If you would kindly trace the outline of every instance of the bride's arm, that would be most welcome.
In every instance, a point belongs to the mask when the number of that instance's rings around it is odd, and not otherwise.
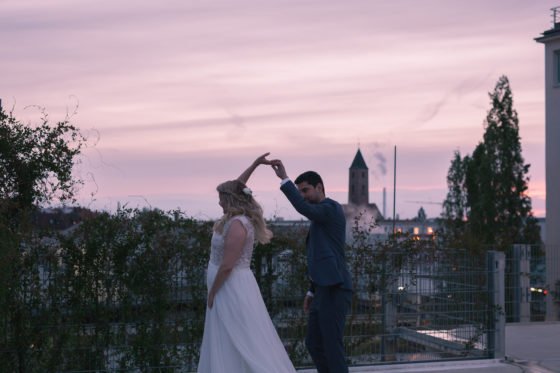
[[[212,308],[215,297],[219,290],[231,273],[242,254],[247,232],[239,220],[232,221],[225,238],[224,247],[224,255],[209,293],[208,298],[208,308]]]
[[[249,178],[256,168],[261,164],[266,164],[270,166],[271,162],[265,158],[271,153],[268,152],[260,156],[236,179],[238,180],[245,184],[246,184]]]

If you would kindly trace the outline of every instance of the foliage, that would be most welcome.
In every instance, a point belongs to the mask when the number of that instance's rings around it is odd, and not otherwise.
[[[531,211],[531,200],[527,193],[529,179],[527,175],[530,165],[524,163],[519,134],[519,122],[516,110],[513,107],[513,97],[507,76],[501,76],[497,82],[493,92],[489,93],[492,106],[488,113],[484,124],[485,130],[482,141],[478,144],[473,153],[462,158],[459,152],[455,153],[448,172],[448,192],[444,205],[443,215],[445,232],[450,242],[455,245],[462,242],[463,247],[480,248],[490,246],[503,250],[515,243],[537,243],[539,239],[538,227]]]
[[[205,269],[208,261],[212,223],[189,219],[177,211],[139,210],[122,209],[115,214],[103,213],[94,214],[77,226],[58,233],[46,231],[23,244],[25,248],[17,257],[23,269],[18,275],[17,287],[2,295],[0,307],[0,333],[5,336],[0,343],[4,371],[44,372],[90,370],[143,370],[158,367],[164,371],[191,371],[195,369],[203,330],[206,299]],[[439,318],[450,311],[460,313],[466,304],[478,303],[471,314],[477,319],[460,321],[486,325],[481,321],[487,313],[474,311],[484,307],[484,298],[469,290],[465,292],[467,279],[458,281],[456,276],[465,273],[464,267],[456,273],[463,257],[439,248],[437,240],[419,240],[416,236],[394,235],[391,240],[376,242],[371,234],[376,224],[357,219],[353,222],[352,237],[347,248],[348,262],[354,280],[355,292],[348,323],[346,347],[354,363],[364,362],[363,353],[371,359],[381,355],[384,360],[394,355],[396,327],[411,324],[410,313],[413,308],[427,315],[420,325],[447,326],[449,321]],[[300,367],[311,363],[304,344],[306,317],[302,310],[302,296],[307,289],[305,242],[306,227],[301,225],[285,227],[272,225],[275,236],[270,244],[259,246],[254,251],[252,267],[272,318],[293,362]],[[426,276],[436,279],[434,292],[420,301],[414,290]]]
[[[466,171],[465,167],[466,161],[463,160],[459,151],[456,151],[448,171],[447,179],[448,191],[447,196],[443,204],[443,221],[444,229],[448,236],[448,240],[452,246],[456,246],[460,247],[459,241],[464,238],[464,231],[466,223],[467,213],[467,196],[465,183],[466,175]]]
[[[12,352],[12,358],[4,357],[3,361],[11,362],[13,371],[45,371],[99,369],[109,366],[122,369],[167,365],[179,361],[195,363],[198,347],[184,343],[201,339],[206,293],[203,270],[208,257],[210,224],[181,217],[177,219],[177,214],[156,211],[121,210],[116,214],[101,213],[72,230],[52,237],[53,232],[25,244],[25,250],[19,257],[23,269],[19,274],[19,288],[1,299],[6,339],[0,349]],[[73,354],[63,353],[69,349],[76,350]]]
[[[4,335],[14,337],[10,344],[11,348],[15,349],[16,371],[26,372],[31,366],[27,359],[30,352],[45,366],[54,363],[42,354],[40,346],[48,346],[49,337],[42,338],[41,333],[35,333],[37,322],[44,322],[46,326],[52,324],[61,314],[58,302],[58,294],[53,294],[52,303],[44,303],[38,295],[45,289],[32,285],[41,283],[41,273],[44,273],[44,264],[38,259],[49,258],[49,249],[42,237],[37,234],[32,225],[33,213],[37,206],[53,203],[59,201],[72,201],[82,181],[72,176],[72,169],[83,145],[86,140],[75,126],[70,123],[70,117],[51,126],[44,111],[40,124],[35,127],[21,123],[10,113],[5,113],[0,107],[0,289],[0,307],[5,310],[3,321],[8,323],[2,326]],[[47,316],[37,310],[47,306],[51,308]]]
[[[274,234],[272,241],[265,245],[258,245],[253,252],[252,267],[268,311],[271,317],[275,322],[278,332],[284,343],[291,360],[303,364],[310,364],[311,361],[304,343],[307,321],[302,308],[303,295],[308,289],[309,283],[307,275],[307,270],[305,247],[305,239],[308,227],[304,225],[292,224],[285,225],[271,222],[270,227]]]
[[[71,124],[68,118],[53,125],[49,123],[48,116],[43,112],[40,124],[34,127],[21,123],[11,113],[7,114],[0,109],[0,199],[4,204],[9,202],[17,209],[27,209],[35,205],[40,205],[58,200],[63,201],[72,201],[78,186],[82,184],[81,180],[73,177],[72,171],[76,158],[85,143],[86,139],[75,126]]]

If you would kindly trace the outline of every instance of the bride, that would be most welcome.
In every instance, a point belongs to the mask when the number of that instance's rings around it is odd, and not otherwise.
[[[271,164],[266,158],[269,152],[259,157],[235,180],[227,181],[218,185],[219,203],[225,214],[215,223],[211,244],[211,252],[207,272],[208,296],[204,331],[198,368],[198,373],[246,373],[277,373],[296,372],[292,364],[270,318],[254,276],[250,268],[250,263],[255,241],[264,244],[269,242],[273,233],[266,227],[261,206],[256,202],[246,184],[253,171],[261,164]]]

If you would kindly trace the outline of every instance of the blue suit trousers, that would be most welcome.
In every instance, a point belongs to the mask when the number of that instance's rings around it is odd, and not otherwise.
[[[306,341],[307,348],[316,366],[319,373],[348,373],[348,366],[345,356],[343,340],[343,335],[346,317],[350,309],[352,294],[351,290],[343,289],[339,286],[316,286],[313,301],[310,308]]]

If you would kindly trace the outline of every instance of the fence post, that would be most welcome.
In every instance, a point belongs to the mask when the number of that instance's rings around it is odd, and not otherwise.
[[[382,310],[383,313],[382,318],[383,335],[381,337],[380,355],[381,362],[396,361],[396,339],[394,335],[397,321],[397,315],[395,301],[397,284],[395,283],[394,274],[390,273],[387,273],[387,259],[384,259],[382,271],[382,283],[383,285],[381,290]]]
[[[529,245],[524,245],[516,244],[513,246],[512,281],[512,303],[513,313],[512,317],[514,322],[527,322],[531,321],[530,310],[531,293],[530,292],[530,264],[531,254]]]
[[[549,293],[546,297],[546,321],[559,321],[560,319],[560,261],[560,246],[549,244],[553,241],[549,236],[552,234],[547,231],[547,243],[545,247],[546,263],[546,282]],[[556,236],[560,238],[560,233],[554,233]]]
[[[487,255],[488,277],[489,303],[489,311],[488,346],[491,357],[500,359],[505,357],[505,311],[504,305],[505,299],[505,253],[496,251],[488,251]]]

